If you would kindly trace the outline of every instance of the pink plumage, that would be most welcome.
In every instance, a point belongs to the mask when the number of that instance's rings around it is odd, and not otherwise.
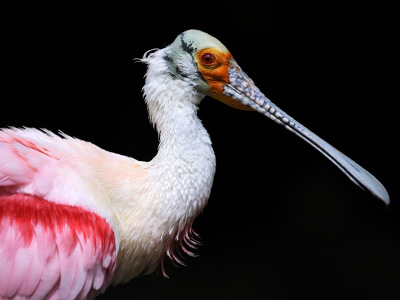
[[[68,152],[67,139],[34,130],[12,130],[0,131],[0,299],[90,299],[102,292],[110,284],[116,264],[116,242],[113,230],[106,220],[94,212],[83,208],[77,200],[75,205],[67,204],[73,194],[80,194],[80,198],[85,197],[85,193],[80,190],[62,193],[56,193],[60,188],[58,182],[62,179],[65,187],[72,187],[64,173],[74,168],[73,164],[67,162],[62,152],[52,149],[52,154],[43,144],[51,145],[54,141],[65,141],[64,149]]]
[[[34,196],[18,195],[0,195],[0,299],[86,299],[104,291],[111,279],[115,265],[116,253],[114,234],[107,222],[96,214],[88,212],[78,207],[52,203]]]

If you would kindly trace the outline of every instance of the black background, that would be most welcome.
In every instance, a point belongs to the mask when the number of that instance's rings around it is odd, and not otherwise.
[[[393,84],[399,80],[394,47],[396,40],[394,9],[383,2],[323,1],[158,2],[141,1],[130,5],[104,4],[22,4],[2,9],[2,92],[0,111],[0,126],[21,126],[47,128],[90,141],[107,150],[149,161],[157,152],[157,135],[149,123],[141,92],[146,66],[132,61],[149,49],[166,47],[182,31],[192,28],[203,30],[220,39],[231,52],[239,64],[265,94],[286,112],[370,171],[386,186],[393,202],[389,208],[359,189],[325,158],[301,140],[256,112],[237,111],[207,97],[201,104],[199,115],[211,136],[217,158],[217,171],[209,203],[195,223],[194,230],[201,235],[203,244],[196,252],[200,257],[186,259],[187,267],[166,266],[170,280],[156,274],[139,278],[127,284],[111,288],[99,299],[296,299],[302,297],[321,299],[400,299],[400,210],[398,201],[397,174],[398,135],[396,105],[399,98]]]

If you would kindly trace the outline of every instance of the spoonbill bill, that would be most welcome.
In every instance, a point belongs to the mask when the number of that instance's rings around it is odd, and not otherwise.
[[[55,134],[47,130],[7,128],[0,131],[0,299],[93,299],[110,285],[124,283],[139,275],[151,273],[167,257],[178,260],[175,250],[179,248],[189,255],[195,242],[191,227],[194,220],[204,207],[210,195],[216,164],[210,138],[197,115],[198,106],[206,94],[236,109],[257,111],[285,127],[322,153],[358,186],[389,205],[389,197],[384,187],[367,171],[289,116],[269,100],[239,66],[225,46],[216,38],[197,30],[188,30],[177,36],[173,43],[162,49],[155,49],[145,54],[141,61],[147,64],[144,91],[150,121],[158,132],[160,142],[157,155],[148,163],[105,151],[90,143],[62,134]]]

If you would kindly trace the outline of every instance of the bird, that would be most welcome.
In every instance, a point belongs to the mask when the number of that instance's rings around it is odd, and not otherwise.
[[[56,133],[43,129],[7,127],[0,132],[0,299],[93,299],[112,285],[125,283],[138,276],[154,272],[167,258],[180,262],[179,252],[193,255],[193,249],[199,244],[191,225],[207,203],[210,195],[216,168],[216,160],[209,135],[197,115],[199,104],[206,95],[239,110],[257,111],[290,131],[315,148],[325,156],[359,187],[389,205],[390,199],[385,188],[374,176],[291,117],[267,98],[240,67],[226,47],[216,38],[202,31],[192,29],[180,33],[173,42],[164,48],[150,50],[139,60],[147,65],[143,91],[150,121],[159,135],[158,153],[148,162],[106,151],[89,142],[74,138],[62,132]]]

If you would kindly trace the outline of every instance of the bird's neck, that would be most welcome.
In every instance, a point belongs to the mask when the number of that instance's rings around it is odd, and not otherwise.
[[[157,108],[160,117],[154,122],[158,131],[160,143],[157,155],[149,163],[149,174],[152,178],[153,185],[152,190],[158,192],[158,197],[163,199],[159,203],[164,219],[168,220],[170,229],[179,232],[198,215],[206,203],[210,194],[215,170],[215,156],[211,144],[210,137],[197,116],[195,105],[180,105],[171,99],[163,98],[163,104]],[[167,104],[170,100],[175,103]]]
[[[158,153],[150,163],[150,175],[155,177],[153,182],[155,182],[154,190],[159,191],[164,199],[163,204],[166,210],[166,214],[173,214],[181,223],[185,223],[196,216],[204,206],[209,196],[215,171],[215,156],[211,146],[210,137],[197,116],[197,106],[205,96],[199,93],[189,84],[184,81],[173,78],[169,72],[166,64],[165,53],[161,50],[148,58],[148,68],[144,89],[150,120],[158,131],[160,143]]]
[[[150,120],[158,131],[160,143],[157,155],[147,164],[146,182],[143,187],[140,199],[134,200],[133,209],[140,212],[141,227],[139,236],[131,238],[131,245],[139,244],[133,239],[142,239],[146,241],[147,248],[140,251],[148,260],[145,264],[147,268],[147,272],[157,265],[162,256],[172,251],[172,247],[176,241],[182,240],[189,230],[194,219],[201,211],[209,198],[215,171],[215,156],[211,144],[210,137],[197,116],[197,106],[204,97],[191,86],[185,82],[171,77],[166,65],[163,49],[147,59],[148,67],[144,89],[145,98],[148,108]],[[136,254],[128,257],[133,262],[137,259]]]
[[[174,79],[169,72],[165,59],[165,48],[143,60],[149,65],[143,90],[148,108],[150,120],[158,132],[160,141],[158,154],[149,162],[144,164],[144,178],[132,186],[138,192],[128,195],[129,202],[122,202],[120,214],[125,229],[121,234],[121,249],[115,278],[115,282],[123,282],[143,272],[151,272],[158,264],[163,256],[171,251],[176,240],[180,241],[188,231],[194,219],[200,212],[206,203],[210,194],[215,170],[215,157],[209,136],[197,116],[197,106],[205,95],[200,94],[191,86],[182,80]],[[118,192],[115,198],[122,194]]]

